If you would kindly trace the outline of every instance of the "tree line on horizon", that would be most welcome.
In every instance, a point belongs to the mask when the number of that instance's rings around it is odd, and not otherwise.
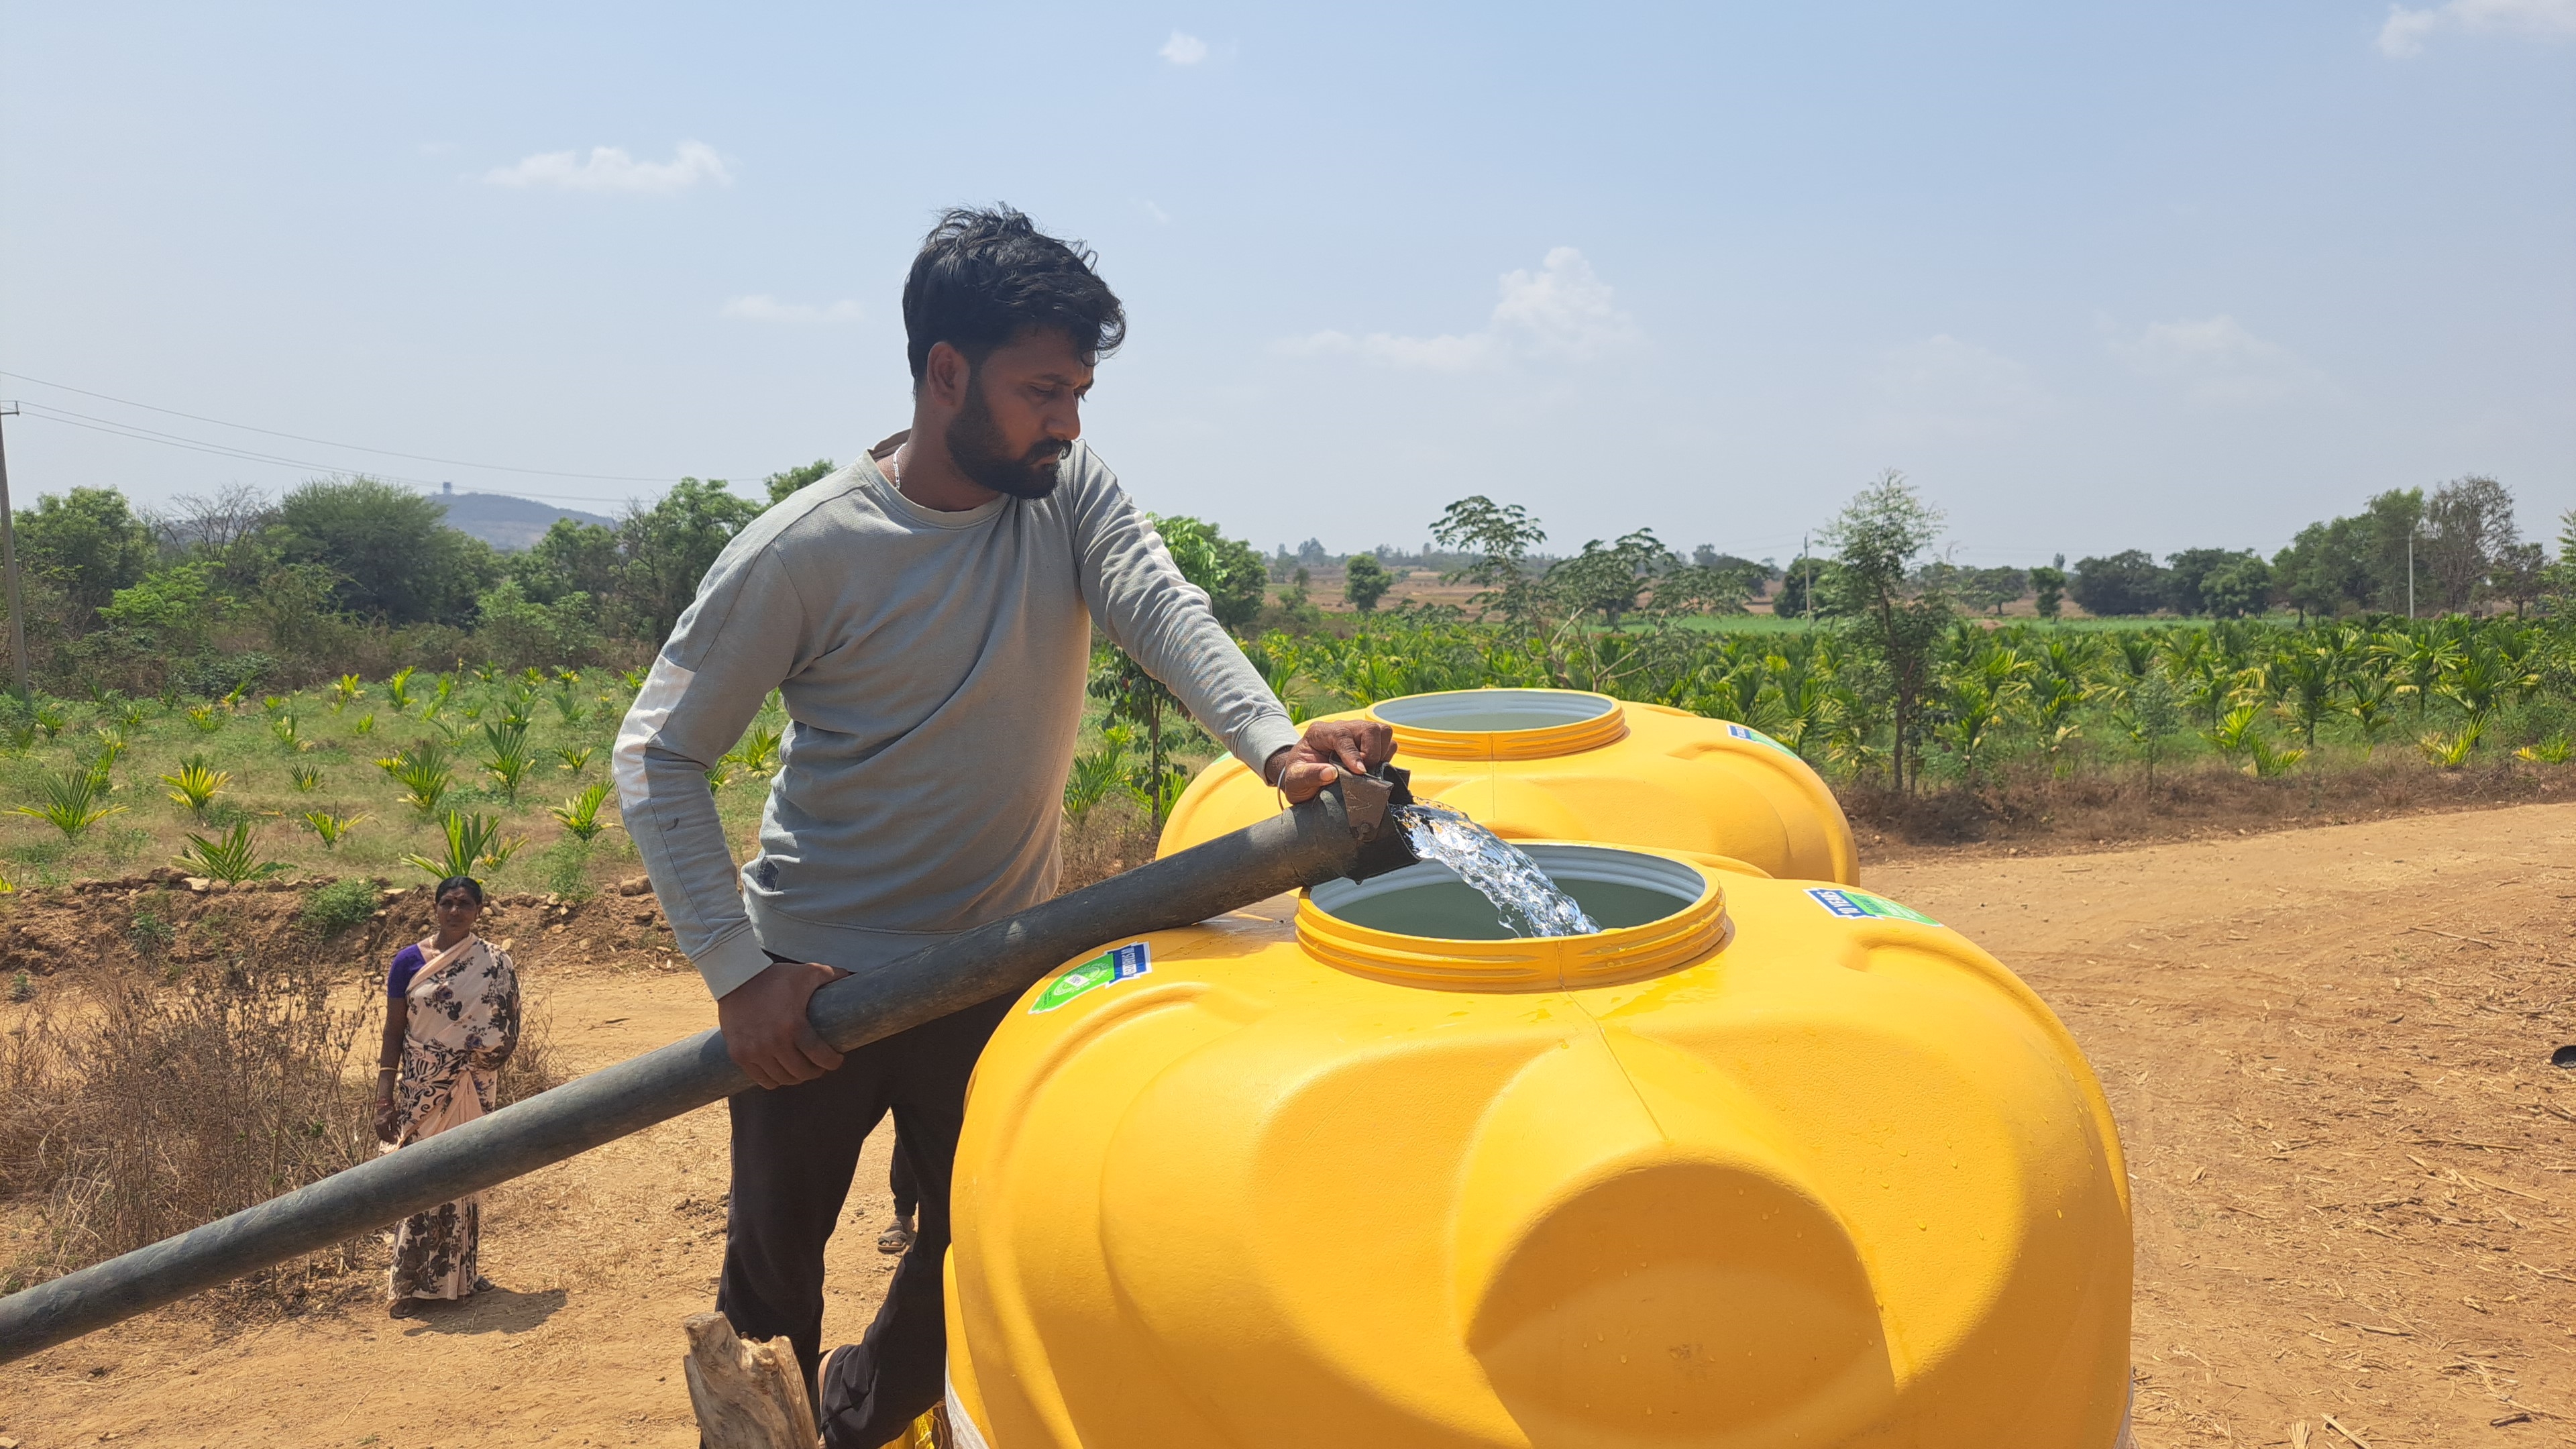
[[[312,479],[275,497],[241,486],[143,511],[114,488],[73,488],[17,515],[31,672],[52,689],[222,695],[251,677],[282,685],[477,658],[519,666],[641,661],[667,633],[721,548],[765,508],[833,471],[828,459],[768,475],[762,501],[735,494],[723,480],[687,479],[606,525],[561,519],[530,549],[505,553],[449,526],[436,498],[359,475]],[[2309,619],[2406,612],[2410,577],[2418,613],[2562,610],[2576,574],[2576,512],[2567,518],[2558,559],[2517,535],[2510,492],[2494,479],[2468,477],[2435,488],[2383,491],[2355,515],[2312,524],[2269,560],[2250,550],[2186,549],[2159,560],[2141,549],[2028,569],[1958,567],[1934,556],[1913,560],[1896,586],[1909,597],[1934,593],[1974,614],[2029,597],[2044,620],[2071,601],[2092,615],[2242,617],[2285,608]],[[1221,622],[1239,634],[1324,625],[1307,580],[1312,567],[1340,565],[1343,602],[1367,616],[1407,573],[1425,570],[1484,589],[1479,611],[1509,623],[1545,613],[1614,630],[1669,617],[1736,615],[1763,598],[1777,615],[1835,619],[1852,606],[1841,557],[1801,556],[1784,566],[1699,545],[1685,555],[1644,528],[1555,556],[1530,510],[1477,497],[1451,505],[1422,547],[1330,555],[1317,540],[1266,554],[1195,517],[1157,517],[1183,570],[1208,589]]]

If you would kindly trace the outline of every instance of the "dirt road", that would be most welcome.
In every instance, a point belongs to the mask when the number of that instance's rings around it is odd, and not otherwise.
[[[1868,883],[1977,938],[2027,977],[2070,1023],[2110,1089],[2135,1177],[2139,1262],[2135,1349],[2141,1445],[2286,1444],[2303,1421],[2312,1445],[2345,1445],[2326,1416],[2368,1445],[2576,1444],[2576,1254],[2563,1204],[2576,1179],[2576,1074],[2549,1066],[2551,1049],[2576,1037],[2576,806],[2530,806],[2086,855],[1920,854],[1879,864]],[[426,1322],[391,1322],[370,1306],[335,1307],[241,1331],[172,1309],[0,1370],[0,1436],[34,1449],[80,1444],[306,1446],[694,1445],[678,1360],[680,1319],[707,1304],[720,1254],[724,1119],[712,1108],[507,1187],[487,1208],[486,1269],[508,1291]],[[712,1022],[693,977],[587,973],[520,953],[573,1062],[598,1066]],[[872,1145],[834,1261],[828,1339],[855,1337],[871,1314],[889,1264],[872,1246],[886,1211],[883,1140]]]

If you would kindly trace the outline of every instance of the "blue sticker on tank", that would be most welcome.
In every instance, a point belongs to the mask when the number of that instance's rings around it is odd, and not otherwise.
[[[1091,991],[1150,973],[1150,949],[1145,942],[1135,942],[1114,949],[1067,970],[1048,984],[1029,1008],[1030,1014],[1040,1014],[1051,1011]]]
[[[1832,915],[1847,919],[1896,919],[1934,926],[1941,924],[1929,916],[1875,894],[1851,888],[1809,888],[1806,893]]]
[[[1727,722],[1725,728],[1728,734],[1737,739],[1766,746],[1797,759],[1797,752],[1760,731],[1739,723]]]

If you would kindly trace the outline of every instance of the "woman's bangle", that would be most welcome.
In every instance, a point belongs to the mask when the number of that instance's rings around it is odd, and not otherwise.
[[[378,1069],[379,1075],[388,1075],[397,1073],[399,1069],[398,1066],[380,1066]]]

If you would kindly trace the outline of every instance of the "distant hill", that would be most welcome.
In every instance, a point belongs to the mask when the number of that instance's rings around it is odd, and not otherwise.
[[[522,551],[536,544],[558,519],[571,519],[581,523],[614,526],[613,518],[512,496],[465,492],[430,495],[445,508],[449,526],[481,539],[500,551]]]

